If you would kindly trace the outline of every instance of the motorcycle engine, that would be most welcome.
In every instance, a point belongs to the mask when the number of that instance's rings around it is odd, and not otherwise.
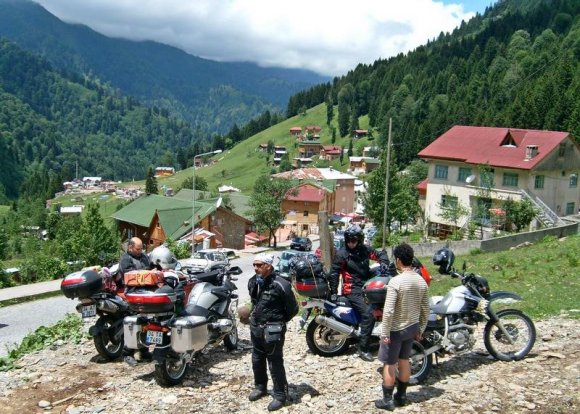
[[[468,329],[459,329],[448,334],[448,338],[453,345],[455,352],[471,349],[475,342],[475,338]]]

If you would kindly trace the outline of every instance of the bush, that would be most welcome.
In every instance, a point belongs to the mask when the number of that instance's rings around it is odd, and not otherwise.
[[[20,270],[21,278],[21,283],[25,284],[56,279],[63,277],[70,272],[69,266],[62,260],[58,258],[46,256],[38,256],[33,259],[29,259],[23,263]]]

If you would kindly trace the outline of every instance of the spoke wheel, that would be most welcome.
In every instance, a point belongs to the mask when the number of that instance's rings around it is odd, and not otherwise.
[[[534,345],[536,338],[536,332],[534,324],[530,318],[521,311],[513,309],[508,309],[497,312],[498,321],[489,321],[486,325],[484,331],[484,344],[489,353],[499,360],[506,361],[511,361],[520,360],[528,354]],[[509,339],[500,327],[500,322],[509,335]]]
[[[412,347],[410,361],[411,375],[410,382],[415,384],[423,382],[428,376],[431,370],[433,362],[433,354],[427,355],[425,353],[425,349],[421,343],[417,341],[414,341]]]

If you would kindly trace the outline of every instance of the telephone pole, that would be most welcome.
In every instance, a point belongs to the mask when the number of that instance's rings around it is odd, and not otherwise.
[[[386,246],[386,236],[388,231],[387,220],[387,210],[389,186],[390,166],[390,158],[391,140],[392,122],[392,118],[389,118],[388,142],[387,145],[386,166],[385,191],[384,201],[383,220],[383,226],[382,249],[384,250]]]

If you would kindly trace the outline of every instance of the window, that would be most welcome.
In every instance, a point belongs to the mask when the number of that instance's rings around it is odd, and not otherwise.
[[[503,186],[516,187],[518,186],[518,174],[510,173],[504,173],[503,178]]]
[[[578,174],[575,173],[570,175],[570,179],[569,184],[570,188],[574,188],[577,187],[578,181]]]
[[[306,217],[308,217],[309,213],[308,211],[304,211],[304,212],[303,216]]]
[[[447,180],[448,176],[448,166],[440,165],[436,165],[435,168],[435,178],[440,179]]]
[[[574,202],[570,202],[566,204],[566,215],[571,215],[575,213],[575,204]]]
[[[441,206],[444,208],[453,208],[457,206],[458,202],[458,197],[445,194],[441,196]]]
[[[535,177],[535,181],[534,188],[537,189],[543,189],[544,187],[544,176],[542,175],[538,175],[536,176]]]
[[[465,181],[472,173],[472,172],[471,168],[461,167],[459,169],[458,177],[458,181],[461,182],[465,182]]]
[[[559,150],[558,155],[559,157],[563,157],[565,155],[566,149],[566,145],[565,143],[561,143],[559,146]]]

